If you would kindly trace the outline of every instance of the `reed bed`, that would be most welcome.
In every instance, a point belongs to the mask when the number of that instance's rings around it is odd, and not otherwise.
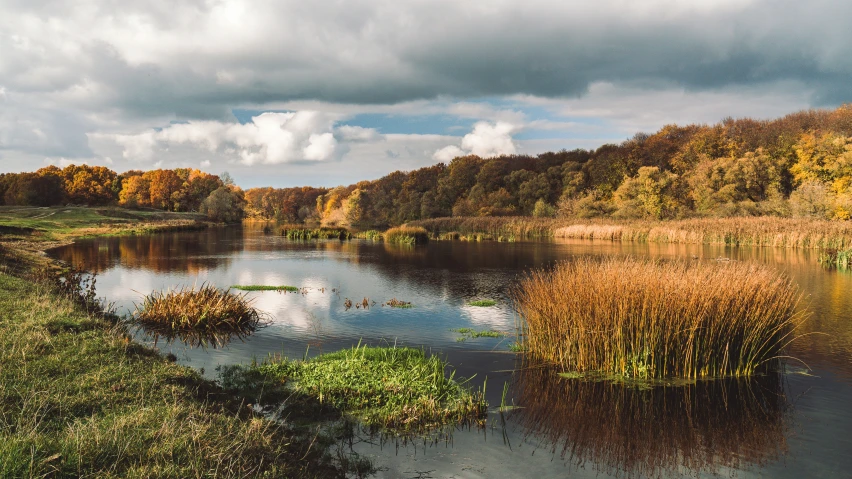
[[[327,227],[309,228],[298,226],[283,226],[280,235],[292,240],[332,239],[348,240],[352,238],[352,233],[345,228],[339,227]]]
[[[451,217],[416,221],[408,224],[425,228],[434,239],[514,240],[520,238],[545,238],[549,237],[632,242],[644,242],[771,247],[811,249],[833,249],[842,250],[852,248],[852,222],[769,217],[710,218],[658,221],[599,219],[564,219],[517,217]]]
[[[524,434],[550,447],[552,453],[573,465],[590,467],[597,472],[620,477],[655,478],[693,476],[698,477],[724,475],[725,468],[735,470],[777,459],[786,452],[788,431],[791,425],[790,404],[785,392],[783,374],[776,373],[750,378],[698,381],[683,385],[668,385],[653,387],[636,387],[630,384],[558,378],[552,370],[529,367],[516,374],[511,390],[516,407],[509,412],[511,419],[521,427]]]
[[[819,256],[819,262],[825,266],[831,268],[848,269],[852,261],[852,248],[845,250],[827,250]]]
[[[298,287],[285,285],[280,286],[264,285],[234,285],[230,288],[243,291],[272,291],[283,292],[281,291],[290,292],[299,292],[300,290]]]
[[[204,284],[199,288],[182,288],[178,290],[152,293],[144,298],[141,305],[136,305],[133,315],[135,321],[144,327],[149,327],[162,332],[164,328],[174,331],[192,331],[224,333],[232,331],[241,332],[258,327],[261,320],[261,313],[251,306],[251,302],[242,294],[235,294],[227,290],[221,290],[209,284]]]
[[[390,228],[383,234],[385,242],[389,243],[406,244],[411,245],[424,243],[428,242],[429,238],[427,230],[421,227],[403,225],[398,227]]]
[[[521,329],[525,348],[533,358],[558,365],[567,371],[642,379],[728,377],[749,376],[773,363],[793,338],[797,325],[806,318],[804,312],[797,310],[800,296],[788,278],[763,266],[737,262],[721,263],[639,260],[628,257],[598,260],[583,258],[557,264],[552,270],[532,271],[513,292],[516,307],[522,319]]]

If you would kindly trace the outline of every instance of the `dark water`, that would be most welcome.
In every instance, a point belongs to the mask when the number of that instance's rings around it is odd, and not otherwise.
[[[423,247],[404,247],[358,241],[297,242],[263,234],[259,228],[245,227],[151,236],[97,239],[54,250],[56,257],[98,272],[98,292],[125,312],[147,292],[208,282],[222,288],[235,284],[291,285],[304,288],[302,293],[252,292],[256,307],[268,314],[269,325],[242,341],[233,341],[221,348],[193,348],[159,339],[156,346],[214,378],[217,365],[243,363],[278,352],[293,357],[332,351],[359,343],[423,346],[446,356],[462,376],[474,376],[475,385],[487,378],[489,403],[499,406],[505,383],[509,385],[507,401],[517,407],[505,414],[493,413],[485,430],[456,430],[448,442],[407,444],[363,442],[354,447],[384,468],[377,477],[597,477],[624,476],[852,477],[852,274],[821,269],[813,252],[772,249],[743,249],[674,245],[622,244],[583,241],[503,243],[436,242]],[[743,381],[707,381],[687,386],[646,388],[558,379],[539,370],[517,371],[518,358],[508,350],[512,337],[458,340],[453,328],[491,329],[513,333],[516,320],[507,293],[524,271],[575,255],[617,255],[694,258],[706,262],[721,257],[768,264],[789,274],[806,294],[805,304],[813,313],[803,329],[811,333],[794,342],[790,353],[801,361],[789,361],[786,372]],[[380,306],[391,298],[413,302],[413,309],[399,309]],[[369,309],[343,307],[345,299],[376,301]],[[466,305],[474,299],[496,299],[497,307],[483,308]]]

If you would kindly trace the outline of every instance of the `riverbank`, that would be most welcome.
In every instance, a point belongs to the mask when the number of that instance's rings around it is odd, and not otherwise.
[[[56,266],[44,256],[43,250],[81,237],[163,231],[206,227],[196,215],[141,212],[120,209],[56,208],[0,208],[0,264],[0,477],[337,477],[343,474],[319,442],[266,419],[190,368],[176,365],[152,349],[136,343],[106,315],[82,306],[74,297],[56,291],[39,271]]]
[[[788,248],[839,250],[852,248],[852,221],[833,221],[771,217],[711,218],[659,221],[595,219],[567,219],[520,217],[454,217],[414,221],[407,225],[425,228],[433,239],[503,240],[508,241],[536,238],[564,238],[598,240],[621,242],[644,242],[741,246],[766,246]]]

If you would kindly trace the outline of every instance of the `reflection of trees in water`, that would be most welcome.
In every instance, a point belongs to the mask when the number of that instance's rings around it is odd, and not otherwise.
[[[158,272],[178,272],[192,274],[226,265],[232,260],[230,255],[241,250],[242,231],[238,228],[210,228],[199,232],[186,232],[101,238],[81,242],[54,250],[52,254],[55,258],[92,272],[102,272],[121,264],[124,268],[143,269]]]
[[[620,383],[561,378],[551,371],[531,368],[519,374],[515,384],[518,409],[512,410],[511,417],[519,423],[527,436],[550,445],[553,453],[578,466],[593,463],[601,472],[657,477],[670,473],[718,472],[723,468],[741,468],[764,463],[785,452],[788,409],[781,374],[777,373],[748,380],[712,380],[681,386],[637,387]]]

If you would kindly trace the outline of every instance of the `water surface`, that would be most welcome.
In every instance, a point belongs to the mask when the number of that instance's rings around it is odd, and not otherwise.
[[[509,385],[506,401],[519,407],[505,414],[493,413],[485,430],[456,430],[449,441],[401,444],[364,441],[354,447],[384,468],[376,477],[622,477],[627,476],[852,477],[852,411],[852,274],[825,270],[817,264],[815,251],[574,241],[501,243],[439,242],[413,247],[358,241],[295,241],[264,234],[259,226],[167,234],[87,240],[52,251],[53,256],[98,272],[98,292],[125,313],[149,291],[210,283],[223,288],[236,284],[290,285],[302,288],[300,293],[257,292],[248,294],[267,316],[269,325],[248,337],[217,348],[194,348],[158,339],[156,346],[215,379],[218,365],[242,363],[280,353],[293,358],[333,351],[360,343],[418,346],[446,356],[461,375],[488,382],[487,395],[492,407],[501,403],[504,383]],[[743,381],[706,381],[688,386],[647,388],[563,380],[539,370],[520,370],[517,356],[509,351],[516,320],[509,296],[511,287],[525,271],[579,255],[626,255],[710,261],[717,258],[764,263],[789,274],[805,293],[805,306],[813,312],[802,332],[810,332],[792,345],[787,372]],[[506,331],[505,338],[478,338],[459,342],[455,328]],[[393,298],[414,304],[409,310],[381,306]],[[495,307],[468,306],[475,299],[495,299]],[[346,298],[358,304],[367,298],[370,308],[344,308]]]

